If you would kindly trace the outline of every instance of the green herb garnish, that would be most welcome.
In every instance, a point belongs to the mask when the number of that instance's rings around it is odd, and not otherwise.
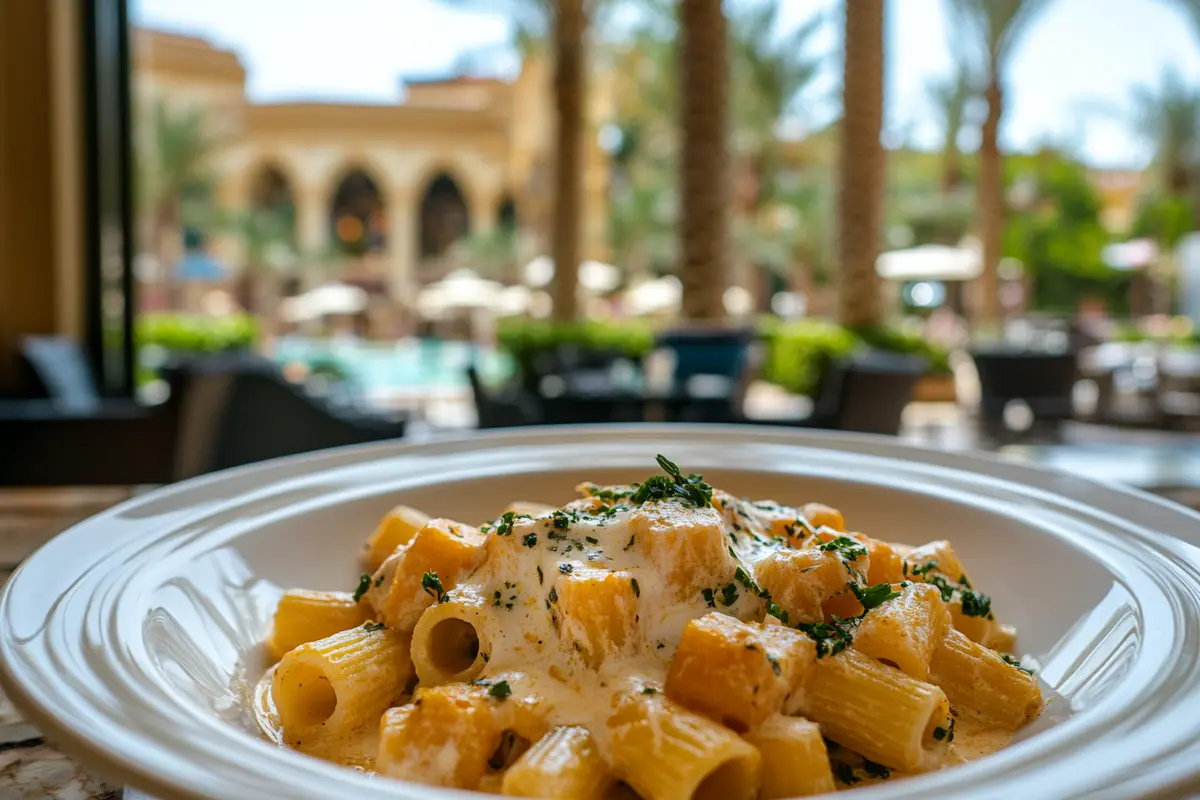
[[[704,588],[701,592],[703,599],[705,600],[708,607],[715,607],[714,597],[715,593],[713,589],[709,588]]]
[[[631,586],[636,598],[637,597],[640,597],[640,588],[638,582],[636,578],[631,578]]]
[[[884,583],[866,587],[861,587],[853,582],[848,585],[855,597],[862,605],[864,609],[864,613],[888,601],[900,596],[899,592],[893,591],[890,584]]]
[[[862,544],[849,537],[842,535],[822,544],[818,545],[818,549],[825,552],[835,551],[844,558],[854,561],[863,556],[867,555],[867,550]]]
[[[637,486],[630,499],[633,504],[643,504],[652,500],[680,499],[699,508],[711,506],[713,487],[704,481],[702,475],[694,474],[683,476],[678,466],[659,453],[656,457],[657,462],[667,475],[663,476],[654,476]]]
[[[362,573],[357,587],[353,594],[353,599],[356,603],[360,601],[364,595],[368,592],[372,585],[372,577],[368,574]]]
[[[537,533],[531,533],[522,538],[522,542],[524,546],[528,548],[532,548],[536,546],[537,542]]]
[[[861,780],[855,774],[853,769],[850,764],[840,761],[832,763],[834,775],[843,783],[847,785],[852,785],[857,783]]]
[[[1021,665],[1021,663],[1007,654],[1000,654],[1001,659],[1006,663],[1029,675],[1033,675],[1034,671]]]
[[[730,583],[721,589],[721,602],[724,606],[728,607],[737,601],[739,594],[735,583]]]
[[[425,572],[422,577],[421,586],[426,593],[435,598],[438,603],[442,602],[445,597],[445,591],[437,572]]]
[[[385,626],[383,623],[373,622],[367,622],[362,626],[365,631],[372,632],[381,630],[385,628]]]
[[[852,619],[842,619],[833,614],[831,622],[799,623],[796,628],[805,633],[816,642],[816,652],[818,658],[836,655],[850,645],[853,639],[853,630],[858,620]]]
[[[874,778],[882,779],[886,779],[890,777],[890,769],[883,765],[864,759],[863,768],[867,775]]]
[[[492,697],[499,699],[507,699],[511,694],[511,688],[506,680],[501,680],[491,685],[488,690],[488,694]]]

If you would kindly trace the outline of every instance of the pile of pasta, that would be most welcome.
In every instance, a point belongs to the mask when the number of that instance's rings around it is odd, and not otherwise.
[[[991,751],[1040,713],[1044,703],[1035,677],[1009,656],[1016,632],[998,621],[946,540],[911,548],[848,530],[839,511],[813,502],[799,507],[738,499],[658,457],[664,473],[627,486],[580,485],[580,497],[559,508],[516,502],[497,519],[477,527],[398,506],[385,516],[364,548],[365,571],[355,592],[286,591],[279,604],[268,644],[279,660],[263,680],[263,725],[277,741],[313,755],[402,780],[524,797],[591,798],[634,795],[653,800],[796,797],[932,770]]]

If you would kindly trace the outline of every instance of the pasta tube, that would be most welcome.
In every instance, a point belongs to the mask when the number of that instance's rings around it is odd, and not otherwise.
[[[272,693],[285,741],[292,743],[317,736],[343,736],[368,723],[374,722],[383,711],[403,694],[413,674],[408,637],[379,627],[364,625],[299,647],[287,653],[277,666],[272,681]]]
[[[277,660],[289,651],[299,646],[363,624],[370,619],[371,611],[369,604],[355,601],[350,594],[339,592],[320,592],[297,589],[285,591],[275,612],[269,646]]]
[[[1030,674],[1004,661],[997,653],[972,641],[959,631],[949,630],[933,653],[930,668],[931,681],[941,687],[957,712],[973,714],[985,721],[1008,730],[1014,730],[1038,715],[1042,709],[1043,701],[1036,679]]]
[[[560,727],[549,732],[520,757],[504,774],[500,790],[504,795],[559,800],[602,800],[614,781],[607,764],[600,754],[590,733],[583,727]]]
[[[875,608],[866,614],[854,638],[854,647],[864,654],[895,666],[916,680],[928,680],[930,658],[949,627],[950,617],[935,587],[925,584],[912,584],[901,590],[900,596]]]
[[[425,513],[406,505],[397,505],[384,516],[366,544],[365,562],[371,571],[377,570],[390,555],[399,547],[411,541],[418,531],[428,523],[430,519]]]
[[[796,717],[774,716],[743,737],[758,749],[762,757],[762,795],[765,800],[797,797],[832,792],[835,788],[828,754],[820,728],[816,723]]]
[[[412,658],[416,672],[422,684],[434,686],[455,682],[466,682],[474,679],[483,671],[490,657],[491,643],[486,632],[490,619],[485,600],[471,587],[462,587],[446,602],[434,604],[422,613],[413,631]]]
[[[801,694],[800,711],[820,725],[825,736],[873,761],[894,769],[914,771],[920,767],[923,758],[925,741],[931,737],[934,729],[945,722],[948,708],[945,694],[936,686],[916,680],[851,648],[836,655],[818,659]]]
[[[805,678],[815,659],[814,642],[802,633],[780,625],[747,624],[725,615],[714,612],[687,623],[672,662],[665,687],[669,698],[692,710],[702,713],[738,731],[746,731],[781,710],[790,696]]]
[[[761,759],[758,751],[727,728],[679,706],[657,692],[646,694],[644,689],[618,698],[615,712],[607,721],[614,773],[647,800],[676,800],[683,798],[714,800],[754,800],[759,788]]]

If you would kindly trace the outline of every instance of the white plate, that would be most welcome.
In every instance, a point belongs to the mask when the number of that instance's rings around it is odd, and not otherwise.
[[[18,707],[67,751],[115,777],[163,798],[435,798],[460,794],[373,778],[274,747],[249,733],[241,690],[283,586],[346,590],[356,584],[358,547],[386,508],[404,501],[436,514],[475,520],[489,518],[512,498],[564,501],[578,480],[639,479],[652,472],[658,451],[737,494],[791,501],[818,499],[843,509],[851,525],[878,537],[913,542],[949,537],[1002,617],[1020,628],[1020,651],[1036,658],[1045,685],[1057,694],[1040,729],[990,758],[916,779],[859,790],[861,799],[968,792],[972,797],[1092,797],[1177,796],[1200,777],[1200,548],[1200,516],[1146,495],[991,459],[918,450],[882,439],[745,427],[637,427],[519,430],[415,445],[384,444],[287,459],[189,481],[135,499],[64,532],[30,559],[10,581],[0,601],[0,679]]]

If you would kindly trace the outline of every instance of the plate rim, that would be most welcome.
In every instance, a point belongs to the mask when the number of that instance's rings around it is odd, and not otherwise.
[[[328,470],[448,448],[448,452],[471,452],[521,444],[561,444],[574,437],[604,434],[630,443],[639,439],[686,435],[719,439],[740,438],[784,446],[803,447],[907,461],[1015,484],[1025,489],[1082,502],[1072,494],[1102,489],[1139,502],[1143,517],[1150,508],[1200,527],[1200,513],[1137,489],[979,452],[950,452],[915,446],[890,437],[787,429],[769,426],[640,424],[536,427],[444,434],[417,442],[402,440],[346,447],[272,460],[194,478],[137,495],[68,528],[50,542],[65,541],[140,506],[174,500],[206,487],[215,487],[254,474],[260,488]],[[27,684],[29,675],[17,675],[17,669],[37,670],[27,663],[15,668],[19,661],[10,637],[0,632],[0,683],[21,713],[68,753],[91,767],[163,797],[196,797],[235,796],[208,794],[159,774],[123,751],[119,744],[105,743],[75,729]],[[1200,775],[1200,765],[1187,770],[1175,770],[1143,787],[1152,792],[1173,791],[1186,784],[1194,786]],[[42,550],[15,571],[0,596],[0,619],[7,618],[14,595],[25,590],[22,575]],[[460,793],[412,784],[389,782],[391,797],[465,796]],[[890,795],[886,786],[860,789],[864,798]],[[353,774],[333,765],[328,765],[348,788]],[[1049,489],[1035,481],[1039,478],[1059,484]],[[1181,536],[1161,535],[1195,546]],[[110,549],[120,544],[112,540],[104,545]]]

